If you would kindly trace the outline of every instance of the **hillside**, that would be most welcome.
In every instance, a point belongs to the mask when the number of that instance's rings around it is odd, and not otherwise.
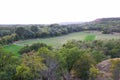
[[[50,24],[44,25],[46,24],[1,24],[0,26],[0,30],[3,30],[1,29],[5,30],[7,28],[11,27],[12,29],[16,29],[16,27],[21,27],[30,28],[32,26],[36,26],[41,28],[45,27],[49,27],[47,28],[52,27],[57,27],[57,28],[61,27],[68,28],[72,28],[73,30],[74,27],[78,29],[80,28],[80,30],[78,31],[85,30],[93,30],[106,31],[107,33],[114,32],[120,32],[120,17],[115,17],[117,18],[99,18],[89,22],[63,22],[54,24]],[[75,31],[77,31],[76,29]]]
[[[100,18],[98,19],[97,19],[93,21],[87,23],[83,25],[85,27],[89,29],[92,29],[95,30],[93,29],[98,30],[108,30],[116,32],[120,32],[120,18]]]

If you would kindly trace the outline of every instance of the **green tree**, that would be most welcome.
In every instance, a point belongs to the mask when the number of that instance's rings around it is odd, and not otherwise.
[[[34,80],[33,75],[30,68],[23,64],[18,66],[17,65],[16,72],[15,79],[20,80],[33,80],[33,78]]]
[[[62,48],[59,53],[58,52],[59,58],[60,67],[61,75],[64,76],[62,77],[67,79],[65,80],[70,80],[71,76],[71,72],[73,68],[73,67],[76,62],[80,57],[82,54],[78,48],[76,47],[70,49],[64,48]],[[66,76],[66,77],[65,78],[65,76]]]
[[[23,28],[25,27],[18,27],[15,32],[19,38],[20,39],[25,39],[34,38],[35,36],[35,35],[32,31],[28,31],[30,30]]]
[[[91,54],[97,63],[98,63],[104,60],[109,58],[109,57],[105,55],[102,51],[94,50],[91,52]]]
[[[58,72],[57,73],[58,65],[58,60],[57,62],[55,51],[54,53],[51,49],[50,51],[47,47],[43,47],[38,50],[38,55],[42,57],[43,59],[44,57],[44,62],[47,67],[47,69],[42,71],[41,74],[42,74],[44,79],[51,80],[60,80],[58,78],[60,77],[57,76]]]
[[[23,79],[23,80],[27,80],[26,77],[30,77],[30,78],[33,77],[33,79],[31,80],[36,79],[38,79],[40,76],[41,78],[40,71],[46,69],[46,67],[44,63],[43,62],[44,59],[39,56],[34,52],[31,52],[27,54],[23,54],[22,58],[22,62],[20,66],[17,67],[17,69],[16,78],[19,79],[19,77]],[[32,72],[32,74],[30,73],[28,72]],[[28,79],[29,80],[29,78]]]
[[[80,55],[80,57],[76,62],[73,67],[74,74],[77,78],[78,77],[83,80],[88,80],[89,76],[89,70],[92,64],[93,66],[95,63],[95,62],[92,56],[85,52],[84,53],[81,57]]]
[[[19,58],[15,56],[11,53],[7,53],[3,51],[3,50],[0,46],[0,80],[13,80],[14,76],[16,72],[16,67],[20,64],[19,59]]]
[[[97,79],[97,75],[98,75],[100,71],[93,65],[92,65],[90,69],[90,75],[89,73],[90,79],[91,80],[95,80],[96,77]]]
[[[35,33],[39,31],[39,30],[37,26],[31,26],[31,31],[33,31]]]
[[[25,30],[26,32],[25,28],[21,27],[18,27],[15,32],[20,38],[24,39],[24,35],[23,37]]]
[[[38,51],[39,48],[45,47],[51,50],[52,48],[52,47],[47,45],[43,43],[35,43],[29,46],[30,45],[27,45],[25,46],[18,51],[22,54],[25,53],[27,53],[33,51]]]

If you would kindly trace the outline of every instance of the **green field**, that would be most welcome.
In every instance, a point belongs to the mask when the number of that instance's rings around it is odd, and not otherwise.
[[[87,35],[84,40],[87,41],[93,41],[94,40],[96,36],[94,35]]]
[[[26,40],[18,41],[11,45],[5,46],[4,49],[9,52],[13,52],[14,54],[19,55],[18,50],[19,52],[19,49],[26,45],[30,45],[34,43],[39,43],[37,42],[41,43],[45,43],[54,47],[58,47],[63,46],[61,45],[65,43],[69,40],[73,40],[71,39],[79,40],[83,40],[88,41],[97,40],[102,39],[100,40],[113,39],[120,39],[120,35],[108,34],[102,34],[101,32],[95,31],[85,31],[83,32],[79,32],[73,33],[66,35],[57,37],[47,38],[33,39]]]
[[[19,56],[19,55],[18,51],[24,46],[20,46],[12,44],[13,45],[10,45],[4,46],[4,50],[7,52],[11,52],[17,56]]]
[[[31,45],[31,44],[40,42],[41,43],[45,43],[52,46],[57,46],[58,47],[65,43],[69,40],[75,39],[76,40],[80,40],[93,39],[93,40],[96,39],[97,40],[102,39],[102,40],[107,39],[111,39],[115,38],[113,39],[120,38],[120,36],[119,35],[107,34],[102,34],[101,32],[93,31],[85,31],[83,32],[79,32],[73,33],[66,35],[57,37],[47,38],[42,39],[44,38],[38,39],[32,39],[26,40],[18,41],[13,44],[21,46],[27,45]]]

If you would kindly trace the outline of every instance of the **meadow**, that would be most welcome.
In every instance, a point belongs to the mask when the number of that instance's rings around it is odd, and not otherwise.
[[[10,52],[16,55],[16,56],[20,56],[19,55],[18,51],[24,46],[20,46],[12,44],[10,45],[4,46],[4,50],[7,52]]]
[[[56,37],[46,38],[32,39],[26,40],[22,40],[15,42],[14,43],[10,45],[4,46],[4,48],[7,52],[11,52],[17,55],[19,55],[18,51],[24,46],[26,45],[30,45],[34,43],[46,43],[48,45],[59,48],[60,47],[69,40],[75,39],[76,40],[93,41],[91,40],[100,40],[115,39],[120,39],[120,36],[115,34],[102,34],[101,32],[95,31],[82,31],[84,32],[80,32],[70,33],[71,34]]]
[[[93,41],[95,39],[96,35],[87,35],[84,40],[87,41]]]

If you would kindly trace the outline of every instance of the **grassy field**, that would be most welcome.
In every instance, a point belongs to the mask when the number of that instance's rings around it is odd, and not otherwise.
[[[65,43],[69,40],[75,39],[76,40],[85,40],[90,39],[95,40],[93,39],[97,40],[101,39],[104,40],[108,39],[112,39],[115,38],[113,39],[120,38],[120,35],[106,34],[101,34],[101,32],[93,31],[94,32],[90,31],[87,31],[83,32],[79,32],[73,33],[66,35],[57,37],[47,38],[42,39],[44,38],[38,39],[32,39],[26,40],[18,41],[13,44],[21,46],[27,45],[31,45],[31,44],[40,42],[41,43],[45,43],[52,46],[60,46]]]
[[[55,37],[48,38],[34,39],[24,40],[13,43],[20,46],[29,45],[30,45],[34,43],[40,43],[38,42],[42,43],[45,43],[52,46],[60,46],[65,43],[69,40],[75,39],[78,40],[84,40],[85,36],[86,34],[87,36],[87,33],[79,32],[77,33],[72,33],[67,35]]]
[[[13,45],[10,45],[4,46],[4,50],[7,52],[10,52],[16,55],[16,56],[20,56],[19,55],[18,51],[24,46],[20,46],[12,44]]]
[[[80,32],[72,33],[67,35],[56,37],[49,38],[33,39],[26,40],[18,41],[11,45],[5,46],[4,49],[9,52],[13,52],[14,54],[19,55],[18,53],[19,49],[20,49],[24,46],[26,45],[30,45],[34,43],[45,43],[54,47],[58,47],[63,46],[61,45],[65,43],[69,40],[73,40],[71,39],[80,40],[90,41],[93,40],[97,40],[102,39],[100,40],[115,39],[120,39],[120,35],[116,34],[118,35],[110,34],[101,34],[101,32],[93,31],[86,31],[84,32]]]
[[[95,39],[96,35],[87,35],[84,40],[87,41],[93,41]]]

